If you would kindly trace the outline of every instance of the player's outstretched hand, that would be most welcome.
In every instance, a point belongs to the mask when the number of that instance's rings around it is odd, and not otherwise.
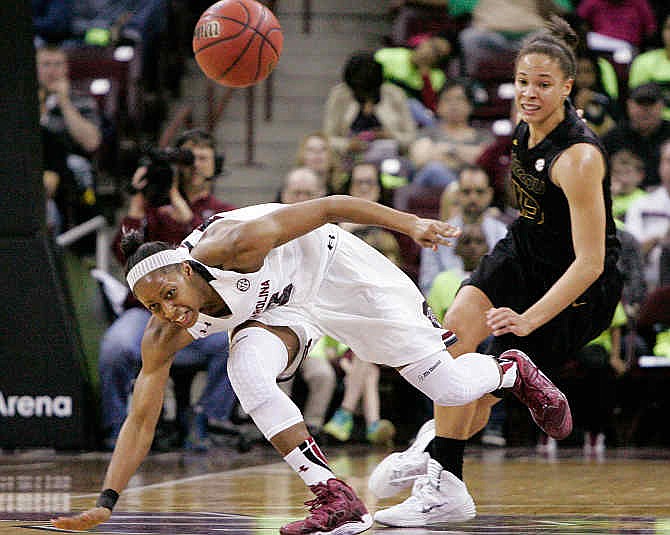
[[[77,515],[69,517],[59,517],[50,521],[57,528],[67,530],[73,530],[84,531],[92,528],[108,520],[111,515],[110,509],[103,507],[95,507]]]
[[[461,233],[461,229],[445,222],[432,219],[422,218],[418,218],[412,233],[410,235],[417,243],[423,247],[429,247],[436,251],[438,245],[443,245],[450,246],[453,242],[448,238],[457,238]]]
[[[502,307],[498,308],[492,308],[486,311],[486,318],[487,326],[491,329],[493,336],[499,336],[510,333],[519,336],[526,336],[534,331],[534,327],[528,319],[522,315],[507,307]]]

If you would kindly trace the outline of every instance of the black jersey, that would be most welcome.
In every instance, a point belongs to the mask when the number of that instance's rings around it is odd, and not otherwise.
[[[528,124],[522,121],[516,127],[513,138],[511,169],[512,183],[520,214],[519,218],[510,226],[520,257],[545,266],[547,276],[551,273],[560,276],[575,259],[568,201],[563,191],[551,181],[550,174],[553,164],[563,151],[576,143],[588,143],[598,147],[605,157],[606,153],[598,137],[586,125],[577,114],[574,107],[566,100],[566,118],[534,148],[528,148],[529,132]],[[606,264],[615,263],[618,257],[619,244],[612,215],[609,170],[602,184],[606,213]]]

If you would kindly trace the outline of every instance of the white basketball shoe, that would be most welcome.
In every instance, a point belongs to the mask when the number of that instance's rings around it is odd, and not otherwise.
[[[374,516],[374,520],[381,524],[398,527],[422,527],[434,524],[462,522],[473,519],[476,515],[476,507],[463,481],[447,471],[435,460],[431,459],[428,462],[428,473],[416,479],[413,486],[411,495],[403,502],[387,509],[378,511]]]
[[[405,451],[392,453],[380,462],[369,477],[368,488],[377,498],[387,498],[393,496],[402,490],[411,486],[415,479],[427,473],[427,465],[430,455],[424,450],[435,436],[435,420],[431,419],[423,424],[417,433],[414,441]]]

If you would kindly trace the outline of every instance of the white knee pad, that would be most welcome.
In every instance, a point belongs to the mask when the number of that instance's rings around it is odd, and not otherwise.
[[[460,406],[480,398],[483,395],[496,389],[500,383],[500,375],[498,366],[491,356],[474,353],[464,354],[455,359],[445,350],[406,366],[400,370],[401,375],[411,384],[426,395],[438,405],[447,406]]]
[[[278,433],[303,420],[300,410],[284,392],[277,385],[276,378],[286,367],[288,360],[288,353],[286,347],[279,337],[265,329],[257,327],[248,327],[237,332],[231,342],[227,367],[229,378],[243,409],[254,421],[256,425],[268,440]]]

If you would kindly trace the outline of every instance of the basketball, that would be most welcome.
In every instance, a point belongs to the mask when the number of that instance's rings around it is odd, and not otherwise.
[[[276,66],[282,52],[283,38],[281,28],[275,16],[267,7],[255,0],[221,0],[211,6],[202,13],[194,29],[192,46],[196,61],[200,68],[207,77],[222,85],[232,87],[245,87],[266,79]]]

